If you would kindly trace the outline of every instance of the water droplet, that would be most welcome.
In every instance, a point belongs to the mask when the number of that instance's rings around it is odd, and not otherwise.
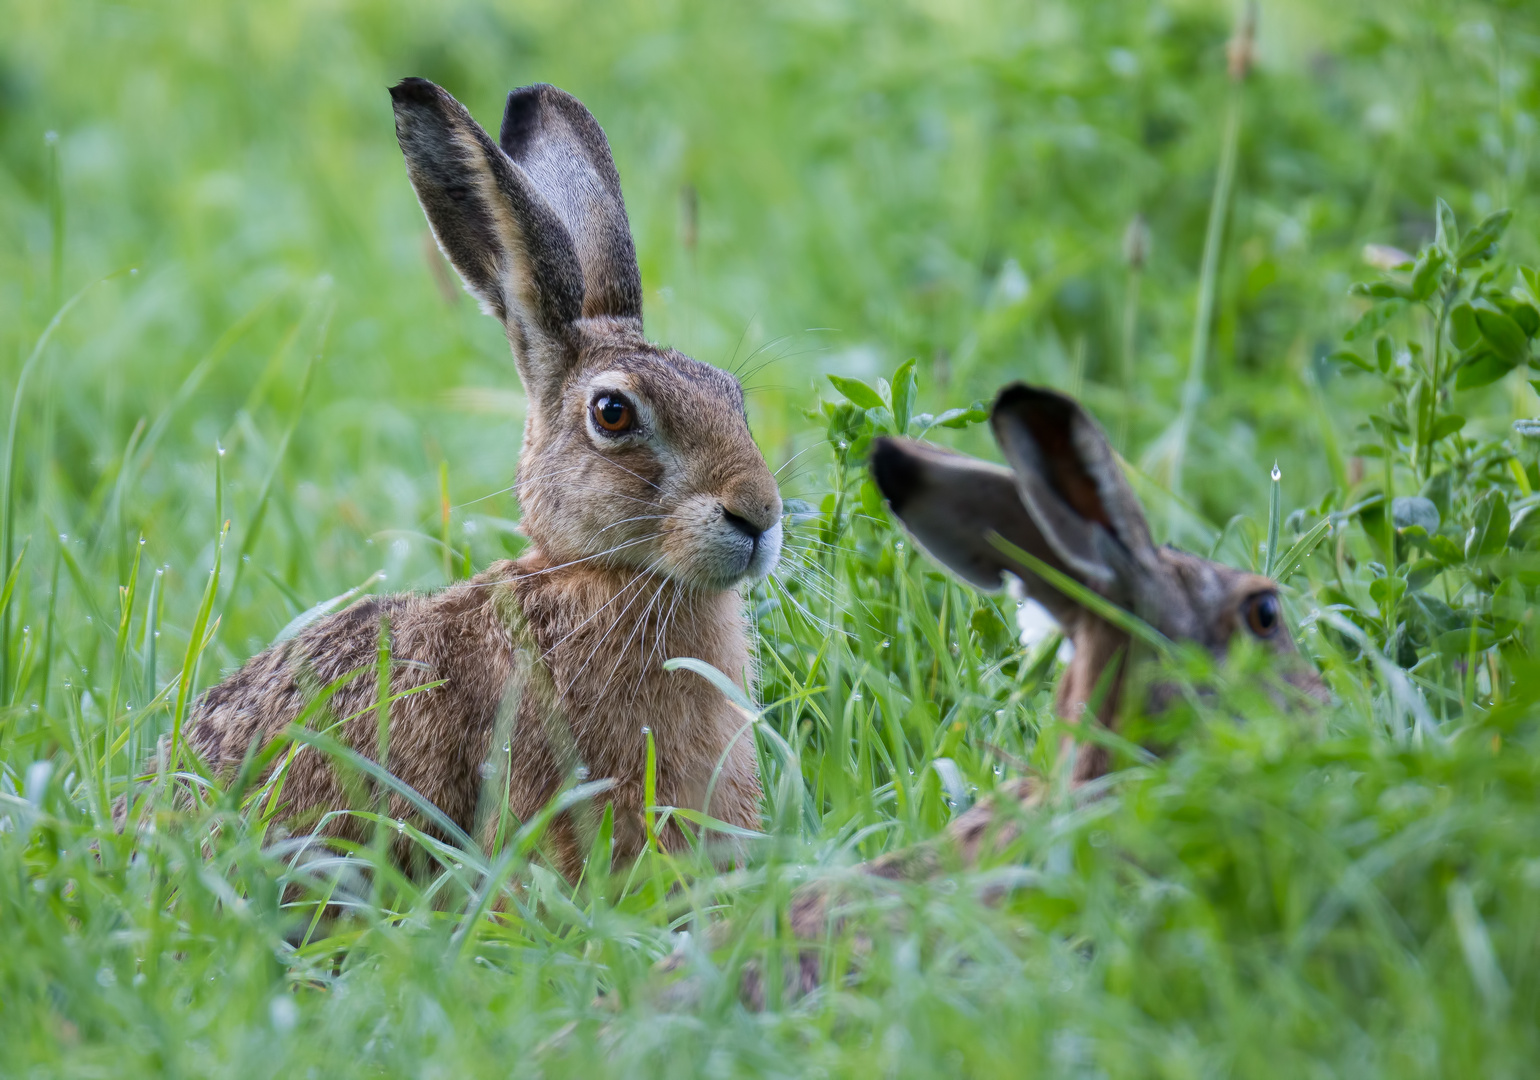
[[[589,776],[589,770],[587,766],[583,765],[579,765],[575,770],[575,776],[580,781],[586,781]]]
[[[842,440],[837,443],[838,449],[843,450],[848,448],[848,444]]]
[[[859,701],[863,700],[863,696],[861,692],[854,692],[851,696],[851,700]]]
[[[884,639],[881,643],[881,649],[888,649],[890,646],[890,642],[888,639]]]
[[[217,443],[216,444],[217,455],[221,457],[225,456],[225,448]]]
[[[44,136],[45,144],[52,146],[57,144],[59,140],[59,136],[57,130],[47,130]]]
[[[146,544],[145,538],[141,537],[138,542],[141,547]]]
[[[1275,482],[1281,481],[1281,469],[1276,461],[1271,471],[1271,479]]]
[[[157,630],[158,631],[155,631],[153,636],[158,639],[161,635],[161,632]]]
[[[650,726],[645,725],[641,727],[641,732],[644,736],[651,733],[651,729]]]
[[[130,277],[136,277],[139,273],[139,268],[135,267],[136,268],[130,268],[129,273]]]

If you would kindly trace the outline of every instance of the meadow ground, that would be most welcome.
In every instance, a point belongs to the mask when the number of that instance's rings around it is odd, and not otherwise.
[[[1540,1046],[1540,668],[1532,606],[1540,580],[1540,401],[1528,381],[1540,319],[1536,118],[1540,113],[1540,14],[1528,3],[1268,2],[1246,48],[1243,10],[1218,2],[705,2],[238,4],[0,0],[0,383],[12,396],[0,489],[0,1075],[1527,1076]],[[511,86],[549,80],[581,96],[610,133],[638,245],[650,335],[742,376],[754,430],[789,499],[784,567],[749,598],[759,630],[763,832],[731,873],[684,854],[565,882],[543,866],[535,826],[491,854],[423,843],[441,874],[356,876],[374,849],[301,868],[268,835],[262,793],[214,787],[197,808],[141,799],[120,831],[111,811],[195,695],[327,600],[359,590],[435,587],[523,548],[511,483],[524,404],[502,334],[460,291],[433,246],[403,172],[385,87],[408,74],[439,81],[490,126]],[[825,943],[849,978],[754,1013],[738,1004],[737,972],[786,961],[785,899],[798,886],[929,835],[1010,775],[1055,772],[1057,638],[1021,645],[1012,601],[959,587],[904,542],[863,471],[872,435],[905,430],[972,453],[991,453],[975,404],[1018,377],[1079,394],[1124,450],[1159,539],[1284,578],[1289,621],[1336,696],[1318,715],[1280,714],[1255,655],[1174,657],[1168,677],[1212,687],[1152,721],[1175,750],[1156,759],[1125,746],[1103,799],[1053,798],[1006,864],[854,901],[865,935]],[[696,1000],[663,1009],[654,962],[679,949]],[[725,918],[733,931],[709,952],[698,929]],[[314,919],[328,898],[347,918]]]

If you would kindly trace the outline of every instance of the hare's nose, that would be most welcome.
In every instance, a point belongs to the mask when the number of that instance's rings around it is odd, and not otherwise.
[[[756,542],[766,530],[748,519],[723,507],[722,512],[722,518],[725,523],[743,534],[751,540]]]

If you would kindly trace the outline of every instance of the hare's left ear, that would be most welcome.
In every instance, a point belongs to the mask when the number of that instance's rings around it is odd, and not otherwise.
[[[1001,390],[990,418],[998,445],[1014,473],[1020,499],[1048,545],[1077,578],[1106,595],[1129,601],[1143,592],[1155,560],[1154,548],[1140,503],[1132,491],[1103,432],[1075,400],[1053,391],[1018,383]]]
[[[537,84],[513,91],[508,97],[500,130],[499,147],[525,172],[562,221],[575,246],[584,279],[583,317],[606,316],[642,319],[642,292],[639,271],[618,175],[605,134],[595,119],[575,97],[549,84]]]

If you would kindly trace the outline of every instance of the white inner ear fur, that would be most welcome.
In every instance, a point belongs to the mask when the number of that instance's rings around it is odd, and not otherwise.
[[[1051,635],[1063,629],[1047,608],[1027,595],[1025,587],[1019,578],[1012,574],[1006,574],[1007,592],[1017,603],[1016,620],[1020,643],[1027,650],[1034,649]],[[1056,657],[1061,663],[1067,664],[1074,656],[1074,643],[1065,635],[1057,650]]]

